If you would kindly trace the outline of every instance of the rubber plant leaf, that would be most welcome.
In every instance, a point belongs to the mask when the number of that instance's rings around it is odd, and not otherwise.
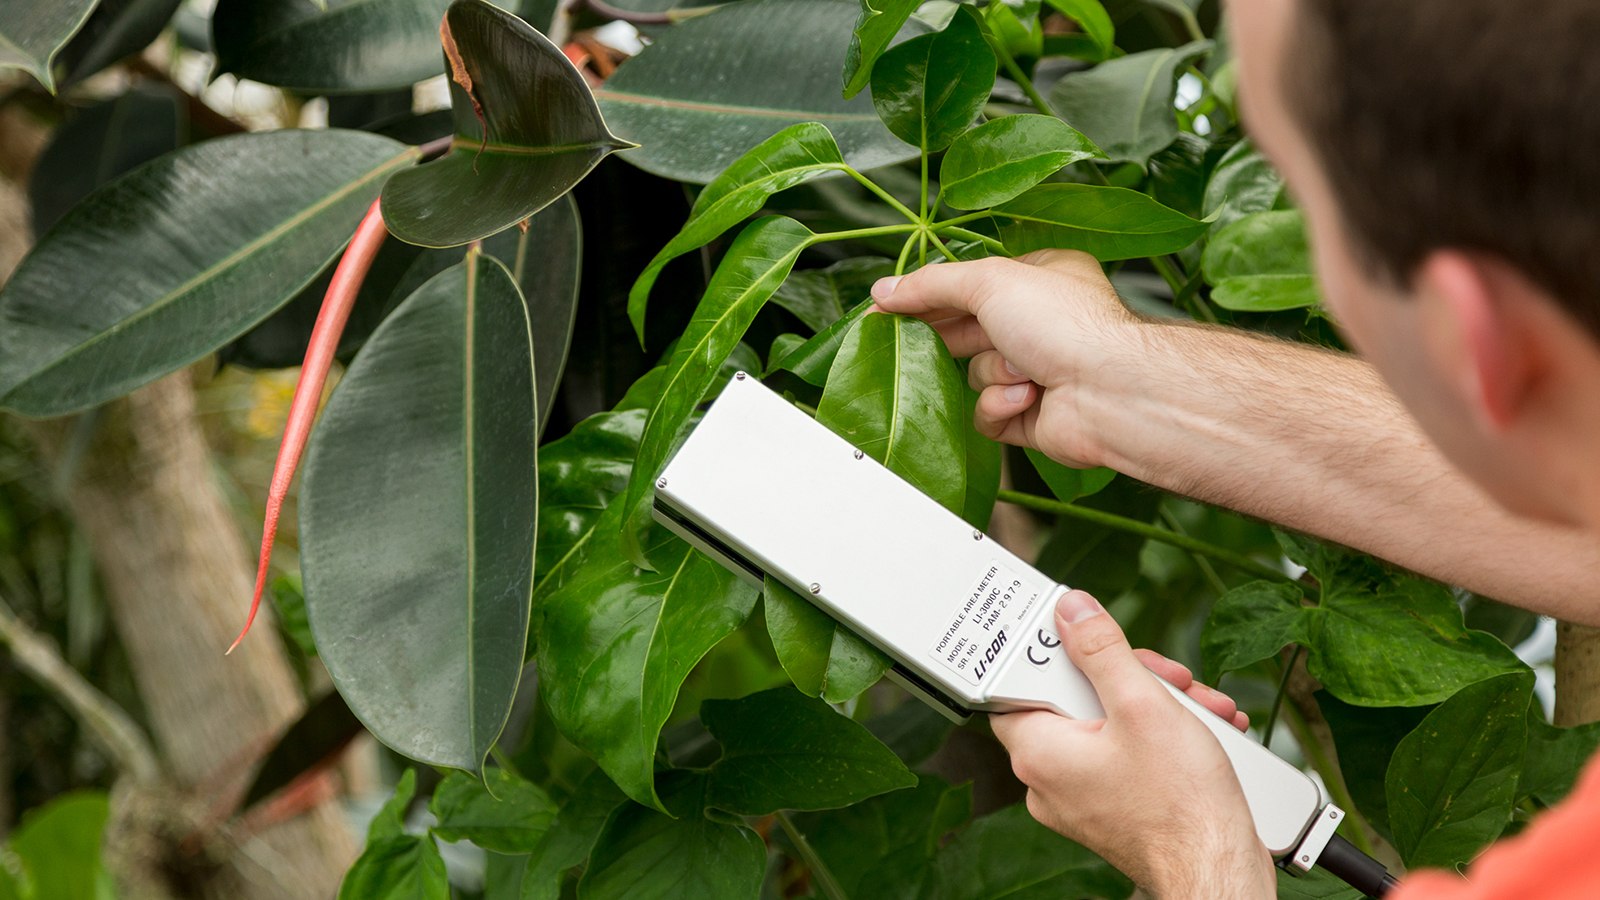
[[[47,2],[10,2],[0,9],[0,68],[19,68],[32,74],[47,89],[54,92],[56,86],[52,73],[52,64],[55,57],[90,16],[99,0],[47,0]]]
[[[217,55],[216,74],[229,74],[307,94],[365,93],[404,89],[445,71],[437,54],[436,29],[451,0],[369,0],[334,3],[318,0],[220,0],[211,17],[212,43]]]

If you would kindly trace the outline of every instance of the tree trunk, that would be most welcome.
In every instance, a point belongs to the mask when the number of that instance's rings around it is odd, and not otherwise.
[[[1553,666],[1555,671],[1555,690],[1554,724],[1565,728],[1600,720],[1600,628],[1559,621],[1557,632],[1557,643]]]
[[[190,372],[181,371],[77,420],[34,423],[33,432],[49,457],[71,468],[62,473],[72,514],[92,543],[106,585],[111,612],[127,652],[168,770],[178,784],[204,801],[242,789],[249,764],[305,706],[280,643],[270,628],[258,628],[231,657],[222,655],[243,621],[252,586],[249,551],[212,475],[208,448],[196,421]],[[335,806],[323,803],[304,815],[245,838],[210,862],[176,860],[178,891],[200,896],[276,900],[331,898],[357,849]]]

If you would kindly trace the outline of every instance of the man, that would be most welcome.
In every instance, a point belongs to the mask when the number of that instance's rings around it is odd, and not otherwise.
[[[1234,0],[1230,8],[1244,122],[1305,209],[1327,307],[1365,361],[1228,330],[1152,322],[1127,313],[1092,259],[1069,251],[933,267],[874,286],[878,307],[932,320],[955,354],[970,357],[980,431],[1076,466],[1107,465],[1159,486],[1311,532],[1454,584],[1571,621],[1600,622],[1600,134],[1600,4],[1578,0]],[[1115,623],[1092,597],[1077,591],[1061,600],[1057,621],[1074,660],[1097,685],[1108,715],[1096,723],[1031,712],[994,717],[1037,819],[1102,853],[1158,900],[1273,898],[1275,874],[1218,742],[1147,676]],[[1465,882],[1439,872],[1410,877],[1395,892],[1402,899],[1600,897],[1600,771],[1592,768],[1567,802],[1479,861]]]

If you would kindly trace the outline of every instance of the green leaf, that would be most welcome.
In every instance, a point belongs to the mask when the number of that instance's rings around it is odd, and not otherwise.
[[[1059,248],[1079,250],[1106,261],[1164,255],[1185,249],[1207,231],[1208,225],[1162,205],[1142,193],[1125,188],[1069,183],[1041,184],[992,210],[1000,224],[1001,240],[1014,256],[1040,249]]]
[[[1004,2],[990,3],[984,10],[982,16],[985,28],[1013,58],[1036,58],[1043,55],[1043,33],[1038,14],[1041,7],[1039,0],[1025,0],[1014,5]]]
[[[645,534],[644,550],[653,570],[638,567],[622,552],[620,526],[626,506],[614,502],[596,525],[587,562],[562,587],[544,599],[539,645],[541,688],[561,733],[592,757],[623,791],[638,802],[662,809],[652,787],[657,737],[670,712],[684,678],[707,651],[743,623],[753,608],[758,592],[721,567],[656,525]]]
[[[450,900],[450,890],[446,869],[438,848],[431,837],[406,835],[376,843],[370,843],[345,875],[338,896],[338,900]]]
[[[1392,843],[1385,783],[1389,764],[1401,740],[1418,726],[1433,707],[1360,707],[1347,704],[1325,691],[1317,691],[1317,703],[1332,732],[1342,776],[1358,809],[1377,832]]]
[[[865,315],[840,346],[817,411],[817,420],[957,515],[964,510],[966,489],[964,421],[966,384],[958,367],[933,328],[920,320],[892,314]]]
[[[926,870],[942,838],[951,830],[965,823],[971,812],[971,784],[953,787],[936,775],[922,774],[916,787],[888,793],[842,809],[794,815],[793,821],[834,875],[847,896],[879,898],[901,896],[893,891],[915,893],[917,882],[907,876],[907,870]],[[913,700],[907,706],[927,708]]]
[[[873,305],[869,298],[863,300],[841,317],[835,320],[819,333],[770,362],[767,368],[767,374],[780,370],[790,371],[808,383],[818,387],[824,386],[831,368],[846,337],[853,332],[856,324]]]
[[[723,6],[659,33],[646,49],[622,65],[596,94],[606,118],[620,135],[643,146],[621,156],[644,170],[675,180],[708,183],[751,148],[792,124],[822,121],[837,140],[845,162],[861,171],[908,159],[917,152],[887,132],[866,98],[841,99],[831,74],[848,37],[856,5],[848,0],[750,0]]]
[[[186,113],[172,90],[163,86],[138,84],[123,94],[83,110],[65,121],[56,131],[34,165],[27,184],[33,234],[43,235],[71,208],[98,187],[144,163],[177,149],[183,142],[186,129]]]
[[[1055,581],[1086,591],[1108,603],[1139,582],[1140,576],[1140,556],[1147,540],[1143,536],[1063,515],[1037,558],[1035,566]],[[1078,505],[1113,513],[1147,523],[1156,517],[1161,494],[1129,478],[1121,477],[1113,480],[1100,492],[1082,499]]]
[[[1531,796],[1547,806],[1557,804],[1568,794],[1585,765],[1600,746],[1600,723],[1593,723],[1567,728],[1555,727],[1535,717],[1530,720],[1529,742],[1518,787],[1519,797]]]
[[[286,574],[278,577],[271,585],[271,592],[282,630],[307,658],[318,656],[311,632],[299,576]]]
[[[960,428],[966,449],[965,459],[966,477],[965,499],[961,513],[963,519],[980,531],[988,530],[1001,482],[1003,462],[1003,446],[980,434],[973,425],[976,405],[979,394],[968,385],[964,391],[964,403]]]
[[[17,2],[13,1],[0,10],[0,69],[19,68],[30,73],[49,90],[54,92],[55,84],[51,69],[55,55],[81,27],[97,5],[98,0],[49,0],[45,2]]]
[[[749,224],[731,244],[668,363],[663,382],[644,429],[625,499],[624,546],[635,564],[647,564],[638,546],[638,533],[650,523],[649,505],[655,477],[667,460],[696,405],[765,302],[786,277],[800,253],[815,237],[807,228],[790,218],[769,216]]]
[[[873,69],[871,81],[873,104],[883,122],[894,135],[928,153],[945,149],[957,136],[971,127],[992,92],[996,77],[995,62],[975,15],[969,9],[954,16],[945,30],[909,39],[885,52]]]
[[[1202,208],[1205,217],[1216,217],[1213,228],[1220,231],[1245,216],[1276,208],[1283,194],[1283,179],[1249,140],[1245,138],[1232,146],[1218,162],[1207,181]]]
[[[649,263],[629,292],[628,315],[643,346],[645,312],[649,294],[662,269],[673,259],[703,245],[758,211],[772,194],[823,174],[843,172],[846,168],[832,135],[823,125],[814,122],[795,125],[778,132],[740,157],[701,190],[681,231]]]
[[[577,892],[585,900],[746,900],[757,895],[766,867],[766,850],[760,837],[744,826],[713,821],[704,815],[707,775],[677,770],[663,773],[659,792],[671,813],[671,817],[632,802],[613,811],[594,848]]]
[[[869,300],[871,287],[879,279],[893,274],[894,261],[880,257],[852,257],[823,268],[793,272],[772,296],[772,302],[791,312],[815,333],[823,332],[864,301]]]
[[[409,758],[477,772],[504,725],[518,683],[528,625],[538,502],[535,452],[538,416],[527,312],[515,283],[502,264],[475,254],[418,288],[377,330],[337,387],[312,438],[300,498],[301,558],[309,617],[322,659],[350,707],[379,739]]]
[[[1479,850],[1499,836],[1509,822],[1527,742],[1528,710],[1534,679],[1531,672],[1508,674],[1470,685],[1432,711],[1396,748],[1387,776],[1388,804],[1395,845],[1408,869],[1426,866],[1453,869],[1475,858]]]
[[[1200,638],[1203,666],[1203,680],[1214,686],[1223,674],[1275,656],[1287,645],[1308,641],[1306,616],[1301,603],[1303,591],[1295,585],[1253,580],[1229,591],[1217,601],[1205,623]]]
[[[1264,312],[1313,306],[1319,302],[1319,291],[1312,269],[1302,213],[1298,210],[1257,213],[1238,220],[1215,234],[1208,243],[1201,262],[1207,279],[1213,286],[1211,300],[1224,308],[1237,311]]]
[[[892,660],[815,606],[782,584],[767,577],[763,591],[767,627],[778,659],[796,687],[807,696],[820,697],[828,702],[839,703],[857,696],[877,682],[892,665]]]
[[[1024,453],[1057,499],[1065,503],[1073,503],[1079,498],[1097,493],[1112,481],[1116,476],[1115,470],[1103,467],[1080,469],[1067,466],[1052,459],[1036,449],[1027,448]]]
[[[1090,851],[1036,822],[1028,813],[1024,804],[1013,805],[978,819],[940,851],[935,861],[935,872],[922,896],[928,900],[997,900],[1001,898],[1090,896],[1113,900],[1122,900],[1132,894],[1133,886],[1129,880]]]
[[[447,23],[460,57],[459,69],[450,83],[456,135],[450,152],[441,159],[395,174],[383,191],[384,220],[396,238],[432,248],[461,245],[496,233],[528,218],[563,195],[610,153],[632,145],[610,133],[583,77],[562,52],[523,20],[480,0],[459,0],[450,6]]]
[[[30,417],[58,416],[91,408],[196,361],[256,324],[300,290],[340,251],[390,173],[414,160],[416,151],[384,138],[358,132],[289,130],[219,138],[167,154],[94,191],[60,220],[38,243],[0,293],[0,406]]]
[[[396,785],[394,796],[385,802],[368,826],[367,841],[369,845],[404,835],[405,815],[415,795],[416,784],[416,771],[408,767],[401,775]]]
[[[963,134],[953,142],[940,167],[940,196],[946,205],[959,209],[979,209],[1001,204],[1016,197],[1065,166],[1078,161],[1102,157],[1101,151],[1079,132],[1052,116],[1030,114],[1000,117]]]
[[[844,66],[841,74],[844,98],[853,98],[868,85],[877,61],[889,47],[894,38],[921,4],[920,0],[860,0],[860,10],[851,35]]]
[[[529,853],[536,847],[549,828],[557,810],[556,805],[542,788],[503,769],[490,767],[483,770],[483,780],[464,772],[454,771],[436,788],[428,807],[439,821],[433,828],[434,833],[448,841],[468,840],[485,849],[507,854]]]
[[[182,0],[103,0],[80,30],[60,52],[55,62],[58,70],[66,73],[61,82],[62,86],[78,82],[142,50],[158,38],[172,19]]]
[[[10,849],[20,858],[32,880],[31,900],[110,900],[114,895],[111,878],[101,863],[102,836],[110,811],[107,794],[96,791],[77,791],[58,796],[43,806],[24,812],[20,826],[10,838]]]
[[[873,796],[916,785],[917,779],[892,752],[860,725],[820,700],[806,696],[784,685],[737,700],[708,700],[701,706],[701,721],[723,747],[722,756],[710,767],[705,805],[739,816],[759,816],[785,809],[812,810],[849,806]]]
[[[446,71],[439,53],[439,24],[451,0],[371,0],[336,3],[303,0],[220,0],[212,16],[212,43],[217,56],[217,71],[303,93],[361,93],[405,88]]]
[[[1211,41],[1196,41],[1180,47],[1150,50],[1107,61],[1085,71],[1069,73],[1052,87],[1047,99],[1060,116],[1094,142],[1111,161],[1133,161],[1143,167],[1153,154],[1174,142],[1179,132],[1174,106],[1177,77],[1191,62],[1213,49]]]
[[[1278,876],[1276,897],[1280,900],[1366,900],[1366,895],[1350,887],[1343,881],[1319,867],[1295,877],[1286,874]]]
[[[1094,43],[1100,52],[1101,59],[1109,57],[1115,49],[1115,29],[1109,14],[1099,0],[1046,0],[1050,6],[1078,24],[1082,30]]]
[[[522,900],[559,900],[562,874],[585,861],[610,815],[626,798],[602,771],[596,770],[583,781],[574,795],[556,816],[548,830],[528,858],[522,882]]]

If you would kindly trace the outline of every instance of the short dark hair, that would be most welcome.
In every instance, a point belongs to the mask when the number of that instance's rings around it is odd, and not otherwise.
[[[1591,0],[1299,0],[1282,76],[1288,104],[1325,167],[1354,245],[1369,266],[1406,285],[1429,252],[1449,248],[1499,257],[1555,296],[1593,335],[1600,336],[1600,4]]]

